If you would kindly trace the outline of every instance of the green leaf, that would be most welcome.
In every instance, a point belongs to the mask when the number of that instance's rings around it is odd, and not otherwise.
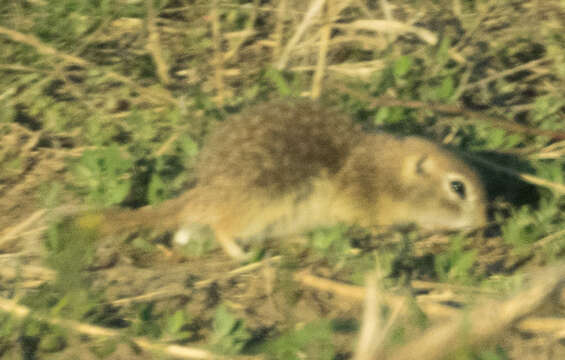
[[[159,338],[162,332],[160,325],[158,321],[158,315],[154,313],[154,306],[153,302],[148,304],[143,304],[140,308],[137,314],[137,317],[134,322],[132,328],[133,331],[136,336],[148,336],[154,338]]]
[[[393,73],[395,78],[398,79],[404,78],[409,72],[412,67],[413,62],[413,58],[411,56],[405,55],[404,55],[395,61],[393,69]]]
[[[337,225],[332,227],[315,229],[311,234],[310,239],[310,243],[313,249],[318,252],[320,256],[331,262],[337,262],[341,259],[343,259],[344,254],[347,254],[350,248],[349,240],[346,235],[348,227],[344,225]]]
[[[216,309],[216,314],[214,320],[214,327],[215,335],[221,336],[225,336],[230,334],[235,327],[237,323],[237,319],[228,311],[226,305],[221,305]]]
[[[60,334],[46,334],[40,338],[39,349],[46,352],[55,352],[60,351],[65,348],[66,343],[65,338]]]
[[[187,320],[184,311],[180,310],[178,310],[171,316],[169,316],[167,320],[167,324],[166,328],[169,333],[173,334],[178,333],[185,324]]]
[[[79,191],[86,195],[87,200],[93,204],[107,206],[119,203],[128,195],[131,186],[131,182],[127,175],[133,164],[132,161],[122,156],[120,149],[116,144],[107,147],[103,147],[99,149],[85,151],[77,163],[75,163],[71,170],[76,184],[79,188]]]
[[[385,107],[380,107],[374,117],[373,123],[377,126],[379,126],[385,124],[390,115],[391,111],[391,107],[383,106]]]
[[[436,61],[435,65],[436,65],[441,68],[445,67],[444,66],[449,60],[450,59],[449,52],[451,42],[450,38],[446,36],[442,38],[439,44],[438,49],[436,55]]]
[[[311,359],[324,360],[330,360],[334,358],[333,339],[333,334],[330,322],[327,320],[322,320],[306,324],[303,328],[287,332],[276,339],[266,344],[266,351],[270,359],[291,360]]]
[[[476,258],[477,253],[476,250],[465,250],[464,245],[465,236],[458,235],[451,238],[451,242],[449,250],[446,252],[438,255],[434,260],[434,266],[437,273],[441,280],[467,284],[473,281],[472,269]]]
[[[191,158],[197,155],[199,151],[198,145],[194,140],[187,136],[186,136],[181,139],[180,143],[180,147],[183,154],[188,157]]]
[[[234,355],[240,353],[243,348],[251,338],[251,336],[245,328],[243,320],[238,319],[227,310],[226,306],[222,304],[217,308],[213,326],[214,332],[212,336],[211,343],[212,348],[218,353],[226,355]]]
[[[284,97],[292,95],[292,91],[291,88],[281,72],[272,68],[267,70],[265,74],[267,79],[269,79],[276,87],[279,94]]]
[[[161,202],[165,199],[165,194],[166,184],[162,179],[160,175],[155,172],[151,174],[151,178],[148,187],[148,193],[147,195],[149,204],[157,204]]]
[[[191,321],[190,317],[185,311],[181,310],[177,310],[173,315],[168,316],[166,320],[165,331],[170,339],[170,340],[175,341],[179,341],[186,340],[194,334],[192,332],[187,330],[183,330]]]
[[[435,89],[435,100],[443,101],[447,101],[453,96],[455,89],[453,76],[448,76],[444,78],[443,78],[441,83],[440,86]]]

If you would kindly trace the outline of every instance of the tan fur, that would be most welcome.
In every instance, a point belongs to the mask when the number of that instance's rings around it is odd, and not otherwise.
[[[304,232],[314,227],[342,222],[367,226],[386,226],[413,223],[429,230],[473,228],[485,223],[486,203],[483,187],[476,174],[455,155],[428,141],[412,137],[400,138],[387,134],[366,134],[354,125],[347,116],[312,102],[302,100],[272,102],[252,107],[222,124],[209,140],[201,153],[197,170],[197,185],[177,199],[170,200],[159,206],[132,211],[109,213],[103,218],[105,232],[110,233],[139,226],[159,227],[165,229],[187,226],[193,223],[210,225],[216,234],[216,238],[231,257],[242,258],[246,255],[233,240],[270,236],[282,236]]]

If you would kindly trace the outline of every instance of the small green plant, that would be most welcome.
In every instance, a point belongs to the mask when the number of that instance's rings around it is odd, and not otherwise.
[[[162,330],[159,323],[159,314],[154,313],[155,308],[154,303],[150,303],[146,304],[141,304],[137,312],[135,321],[133,323],[131,328],[135,336],[145,336],[156,339],[160,338],[162,334]]]
[[[498,346],[494,349],[486,350],[481,352],[476,355],[473,359],[480,360],[506,360],[510,359],[509,355],[507,353],[504,349],[499,346]]]
[[[94,258],[97,235],[96,231],[92,229],[82,227],[72,219],[66,219],[61,222],[50,226],[48,230],[45,246],[47,253],[46,260],[47,264],[57,271],[57,281],[66,289],[84,289],[87,285],[83,272],[92,262]]]
[[[410,56],[406,55],[398,58],[380,73],[372,86],[374,95],[379,96],[386,94],[392,88],[399,92],[399,97],[412,97],[416,84],[417,79],[421,70],[415,63],[415,59]],[[383,106],[378,108],[373,118],[373,125],[389,131],[403,133],[412,133],[417,130],[419,126],[411,114],[413,111],[407,108],[396,106]]]
[[[437,274],[441,281],[446,281],[467,284],[474,282],[474,276],[472,272],[473,266],[475,262],[477,253],[476,250],[465,250],[465,237],[462,235],[456,235],[451,238],[451,244],[448,250],[444,253],[437,255],[435,258],[434,266]]]
[[[82,155],[78,162],[72,166],[72,171],[76,185],[79,187],[79,191],[84,194],[88,203],[100,206],[108,206],[120,203],[128,194],[130,190],[131,182],[128,174],[133,164],[131,160],[123,156],[118,146],[114,144],[113,145],[93,150],[86,150]]]
[[[86,315],[95,317],[99,314],[98,307],[101,295],[92,289],[89,275],[85,270],[94,260],[97,235],[95,230],[82,227],[72,219],[66,219],[61,222],[50,226],[45,243],[46,253],[46,263],[56,271],[56,280],[43,286],[38,293],[25,297],[22,302],[33,308],[42,308],[48,311],[50,315],[82,320]]]
[[[16,334],[18,330],[19,325],[15,319],[8,314],[0,313],[0,357],[3,357],[4,354],[14,347],[14,343],[16,343]]]
[[[273,68],[269,68],[264,71],[263,76],[263,80],[266,86],[273,87],[276,91],[277,95],[283,97],[298,96],[305,85],[304,80],[299,74],[287,73],[282,72]]]
[[[67,347],[67,335],[65,330],[56,326],[49,325],[44,322],[30,318],[26,318],[16,326],[12,327],[13,334],[18,336],[22,352],[29,356],[25,358],[40,358],[44,355],[61,351]],[[0,345],[0,357],[3,352]],[[1,334],[0,336],[0,343],[1,345]]]
[[[220,354],[227,355],[234,355],[240,353],[247,343],[250,341],[251,337],[250,333],[246,330],[244,321],[235,317],[234,315],[229,312],[226,306],[222,304],[216,310],[213,325],[213,333],[211,339],[211,346],[213,350]]]
[[[192,317],[184,310],[177,310],[171,315],[165,317],[165,323],[164,330],[166,338],[169,341],[177,342],[186,340],[192,336],[193,332],[188,329],[190,326],[192,321]]]
[[[164,155],[157,157],[154,161],[154,165],[150,175],[149,182],[147,189],[147,200],[149,204],[157,204],[173,196],[175,191],[182,187],[183,183],[187,181],[188,175],[184,166],[190,160],[195,158],[199,150],[197,145],[190,137],[186,136],[177,142],[174,155]]]
[[[326,259],[332,263],[336,263],[344,258],[344,254],[347,254],[351,247],[349,243],[349,240],[346,235],[349,226],[342,225],[338,225],[327,228],[320,228],[313,231],[310,236],[310,245],[320,257]]]
[[[41,352],[52,353],[60,351],[64,349],[66,345],[66,338],[63,334],[55,332],[50,332],[41,337],[38,348]]]
[[[539,202],[537,210],[527,205],[511,210],[511,216],[504,223],[501,228],[503,238],[507,243],[512,245],[515,252],[519,255],[523,255],[532,252],[532,245],[553,233],[559,233],[563,228],[563,223],[560,199],[550,194],[545,194]],[[551,242],[551,246],[543,247],[546,251],[550,258],[559,255],[565,248],[565,236],[553,235],[557,237]]]
[[[155,312],[155,307],[153,303],[141,305],[138,310],[136,318],[131,329],[135,336],[145,336],[156,339],[160,339],[169,342],[178,342],[185,341],[194,334],[189,329],[192,322],[192,317],[184,310],[179,309],[171,314]]]
[[[480,139],[477,150],[483,150],[488,149],[497,150],[510,149],[514,148],[521,143],[524,139],[523,135],[509,133],[503,129],[499,128],[493,128],[492,126],[484,125],[478,125],[474,127],[474,129]]]
[[[562,97],[549,95],[547,96],[539,96],[535,101],[532,120],[540,129],[559,130],[563,129],[563,124],[561,114],[565,101]]]
[[[89,351],[93,354],[99,359],[106,359],[110,355],[115,352],[120,342],[122,342],[125,340],[118,338],[107,338],[105,339],[101,339],[89,346]]]
[[[287,332],[266,344],[266,353],[270,359],[285,360],[316,359],[319,360],[329,360],[334,358],[333,339],[333,333],[330,320],[320,320],[318,321],[309,323],[298,329]]]
[[[471,349],[473,348],[464,347],[459,350],[452,356],[450,358],[458,360],[506,360],[510,359],[505,350],[499,347],[488,348],[480,351]]]

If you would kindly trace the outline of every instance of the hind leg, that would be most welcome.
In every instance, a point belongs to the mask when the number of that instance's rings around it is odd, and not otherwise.
[[[217,230],[212,227],[215,239],[221,246],[225,253],[235,260],[240,261],[247,261],[248,255],[236,242],[230,232],[226,231]],[[191,223],[193,224],[188,224],[181,227],[176,231],[173,238],[173,242],[178,245],[184,246],[196,237],[196,238],[203,235],[203,229],[208,228],[200,224]]]
[[[233,259],[242,262],[248,260],[249,254],[244,251],[235,241],[233,237],[227,234],[220,231],[215,231],[216,239],[220,244],[225,252]]]

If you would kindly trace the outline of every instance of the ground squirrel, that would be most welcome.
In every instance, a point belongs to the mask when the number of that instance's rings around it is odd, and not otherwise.
[[[486,202],[483,187],[476,173],[452,153],[424,139],[413,137],[397,137],[392,134],[363,132],[348,116],[314,102],[303,100],[280,100],[251,107],[221,124],[202,149],[196,169],[197,185],[179,197],[165,202],[159,206],[107,213],[102,221],[102,229],[110,233],[141,226],[160,227],[166,229],[188,227],[193,223],[209,225],[214,231],[216,239],[230,256],[241,260],[245,254],[234,240],[258,237],[276,237],[304,232],[316,227],[339,223],[356,224],[367,227],[412,224],[428,230],[473,228],[485,224]],[[182,231],[176,234],[182,238],[186,232]]]

